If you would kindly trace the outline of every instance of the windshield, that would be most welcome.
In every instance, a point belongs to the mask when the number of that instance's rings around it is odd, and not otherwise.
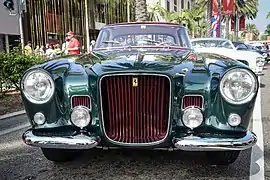
[[[233,49],[232,45],[231,44],[228,40],[220,40],[210,39],[206,39],[204,40],[192,40],[192,42],[191,42],[193,47],[195,48],[208,47],[215,47],[224,48]]]
[[[108,26],[102,29],[99,35],[96,43],[94,49],[112,48],[123,47],[134,47],[155,46],[171,46],[189,48],[191,47],[190,40],[188,35],[186,29],[182,27],[177,25],[161,24],[129,24],[125,25],[120,25]]]

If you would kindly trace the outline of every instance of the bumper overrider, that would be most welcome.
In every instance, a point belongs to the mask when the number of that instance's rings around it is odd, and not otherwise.
[[[44,148],[48,148],[67,149],[90,149],[95,147],[98,145],[99,139],[98,137],[93,137],[82,134],[77,135],[73,136],[59,137],[54,136],[50,137],[46,136],[40,136],[34,135],[32,130],[27,130],[23,135],[23,139],[24,143],[28,145],[33,146]]]
[[[241,138],[204,138],[196,136],[191,135],[186,137],[180,138],[173,138],[172,143],[174,147],[173,149],[177,150],[192,151],[212,151],[235,150],[243,150],[248,149],[255,145],[257,141],[257,137],[253,132],[247,131],[245,136]],[[61,137],[54,137],[56,136],[50,137],[38,136],[33,134],[32,130],[27,130],[23,135],[23,139],[25,144],[38,147],[45,148],[69,149],[90,149],[99,145],[100,139],[99,137],[93,137],[86,135],[80,134],[75,136]]]
[[[182,138],[175,138],[174,141],[174,146],[178,149],[188,151],[213,151],[234,150],[243,150],[251,148],[252,146],[256,144],[257,140],[256,136],[253,132],[247,131],[245,136],[241,138],[203,138],[195,136],[189,136]]]

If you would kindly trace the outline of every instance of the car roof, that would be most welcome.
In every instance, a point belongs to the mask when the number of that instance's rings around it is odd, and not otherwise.
[[[205,38],[197,38],[191,39],[191,41],[195,41],[206,40],[217,40],[230,41],[230,40],[223,38],[216,38],[212,37],[209,37]]]
[[[126,22],[122,23],[110,24],[103,26],[106,27],[121,26],[127,25],[131,25],[136,24],[134,25],[139,24],[147,24],[160,25],[164,25],[177,26],[184,27],[183,25],[175,23],[163,22],[156,22],[146,21],[144,22]]]

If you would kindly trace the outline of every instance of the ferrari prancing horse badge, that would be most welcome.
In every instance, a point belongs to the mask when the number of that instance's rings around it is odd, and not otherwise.
[[[138,87],[138,78],[132,78],[132,86],[134,87]]]

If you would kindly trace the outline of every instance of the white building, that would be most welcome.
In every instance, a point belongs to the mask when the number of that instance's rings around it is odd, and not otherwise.
[[[146,0],[148,5],[153,5],[157,3],[158,2],[160,2],[162,7],[166,9],[166,10],[171,12],[173,11],[178,12],[180,13],[182,9],[188,9],[190,10],[192,6],[193,1],[191,0]]]

